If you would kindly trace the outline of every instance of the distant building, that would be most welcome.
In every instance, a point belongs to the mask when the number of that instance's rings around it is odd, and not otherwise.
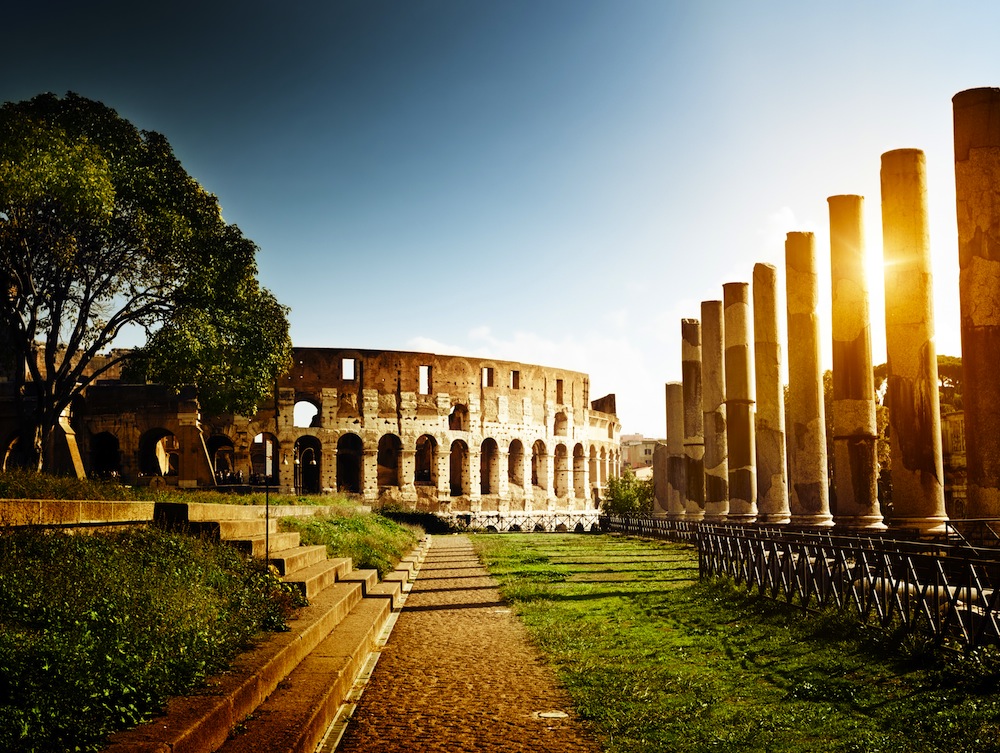
[[[641,468],[652,467],[655,449],[658,444],[666,443],[664,439],[649,439],[640,434],[623,435],[621,439],[622,457],[623,466],[636,470]]]

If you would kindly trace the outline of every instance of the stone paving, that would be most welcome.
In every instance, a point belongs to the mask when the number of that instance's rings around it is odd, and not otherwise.
[[[404,607],[337,750],[341,753],[371,753],[401,751],[468,751],[556,753],[599,753],[601,747],[574,716],[568,695],[529,638],[526,629],[501,601],[496,582],[482,567],[467,536],[435,536]]]

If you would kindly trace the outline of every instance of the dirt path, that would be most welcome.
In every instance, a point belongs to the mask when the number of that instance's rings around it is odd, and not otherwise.
[[[526,630],[501,601],[495,580],[484,571],[467,536],[435,536],[398,620],[338,749],[338,753],[420,752],[529,751],[536,753],[598,753],[601,748],[574,717],[568,696],[528,638]]]

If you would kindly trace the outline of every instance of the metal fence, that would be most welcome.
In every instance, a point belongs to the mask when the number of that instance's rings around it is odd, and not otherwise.
[[[630,520],[608,518],[602,521],[604,529],[639,536],[691,541],[697,546],[701,578],[728,577],[763,596],[807,609],[834,608],[855,612],[862,620],[877,620],[883,627],[900,626],[939,642],[948,641],[971,647],[1000,643],[1000,551],[946,542],[927,542],[865,532],[823,532],[748,526],[687,523],[662,519]]]

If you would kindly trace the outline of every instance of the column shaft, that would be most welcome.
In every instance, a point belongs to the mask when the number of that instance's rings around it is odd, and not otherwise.
[[[701,303],[702,353],[702,388],[705,488],[705,520],[724,521],[729,513],[729,476],[727,439],[724,340],[724,318],[722,301],[705,301]]]
[[[926,533],[944,532],[946,520],[937,363],[935,346],[931,262],[927,210],[926,166],[923,152],[915,149],[901,149],[882,154],[881,181],[888,383],[886,396],[890,429],[893,514],[890,523],[893,528],[916,528]]]
[[[876,451],[877,433],[870,335],[869,297],[865,261],[862,214],[864,197],[851,195],[829,197],[831,256],[833,359],[833,405],[834,479],[835,502],[832,506],[835,523],[849,527],[884,528],[877,496],[878,465]]]
[[[785,442],[784,396],[781,377],[781,348],[778,329],[777,288],[777,270],[773,265],[758,263],[753,268],[754,350],[756,389],[756,413],[755,436],[756,446],[758,522],[772,524],[789,523],[790,515],[787,488],[787,464]]]
[[[1000,227],[1000,88],[982,88],[960,92],[953,97],[956,190],[960,276],[959,281],[964,382],[963,391],[967,469],[967,517],[1000,517],[1000,392]]]
[[[666,383],[667,452],[668,450],[666,507],[668,516],[674,519],[684,518],[686,513],[686,466],[684,440],[684,393],[683,384],[679,382]]]
[[[757,495],[755,429],[755,397],[752,349],[749,330],[751,318],[749,284],[740,282],[723,284],[724,305],[726,413],[728,425],[728,452],[729,462],[730,520],[747,523],[753,522],[757,516]]]
[[[788,342],[796,344],[789,351],[788,409],[786,431],[789,466],[789,488],[791,523],[797,525],[827,526],[832,524],[829,503],[827,458],[822,374],[819,355],[818,294],[814,237],[812,233],[792,232],[786,237],[786,285]]]
[[[701,328],[698,319],[682,319],[682,378],[684,397],[685,496],[686,519],[702,520],[705,512],[704,455],[701,347]]]

